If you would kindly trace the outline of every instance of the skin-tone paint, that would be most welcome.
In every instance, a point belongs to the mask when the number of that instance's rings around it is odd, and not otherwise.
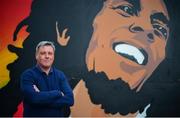
[[[89,45],[86,55],[86,63],[89,71],[94,70],[97,72],[103,72],[107,75],[110,80],[120,78],[124,81],[129,85],[131,89],[138,88],[139,91],[143,84],[149,77],[157,67],[165,58],[165,50],[166,44],[169,34],[169,29],[168,25],[169,17],[165,6],[162,0],[140,0],[138,5],[137,1],[123,0],[106,0],[101,11],[97,15],[94,20],[93,25],[93,34],[91,39]],[[111,114],[106,114],[100,105],[93,104],[89,97],[88,91],[83,81],[80,81],[74,90],[75,102],[74,106],[71,109],[71,116],[84,116],[88,117],[98,116],[102,117],[111,116],[123,116],[118,113],[113,115]],[[138,50],[143,49],[148,56],[147,63],[143,65],[136,62],[118,53],[112,46],[123,43],[134,47]],[[128,114],[127,116],[136,117],[137,113],[132,114]]]
[[[168,20],[168,16],[167,11],[162,0],[151,1],[151,0],[140,0],[139,10],[135,0],[133,4],[125,0],[107,0],[104,5],[104,6],[97,16],[95,17],[93,25],[94,31],[87,51],[86,60],[87,65],[89,70],[94,70],[97,72],[105,72],[110,79],[114,79],[121,78],[126,82],[127,82],[132,89],[138,86],[152,74],[152,73],[165,57],[165,49],[167,40],[169,33],[169,28],[167,27],[167,23],[163,21],[164,19]],[[139,64],[119,54],[113,49],[113,45],[119,44],[117,43],[124,43],[134,47],[140,50],[141,49],[147,53],[148,57],[144,57],[149,61],[145,65]]]

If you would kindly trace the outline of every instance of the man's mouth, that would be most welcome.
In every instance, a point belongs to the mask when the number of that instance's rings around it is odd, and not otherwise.
[[[113,50],[120,55],[134,62],[135,62],[140,65],[146,65],[148,61],[148,55],[146,51],[144,49],[135,47],[135,46],[122,42],[117,42],[119,43],[114,43],[113,46]]]

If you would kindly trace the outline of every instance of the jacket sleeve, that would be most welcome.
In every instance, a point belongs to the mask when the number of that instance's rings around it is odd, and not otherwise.
[[[31,71],[28,71],[24,72],[21,76],[21,90],[24,96],[24,99],[30,103],[35,104],[43,104],[43,105],[47,104],[47,105],[52,103],[62,96],[63,95],[59,92],[61,91],[56,90],[48,91],[44,91],[36,92],[34,88],[33,89],[33,85],[35,85],[35,83],[33,79],[34,78],[32,73]]]
[[[62,73],[61,72],[61,77],[60,82],[61,80],[60,84],[61,92],[63,93],[61,97],[53,102],[53,104],[51,104],[51,106],[56,107],[61,107],[65,105],[66,106],[72,106],[74,103],[74,98],[72,90],[67,80],[66,76]]]

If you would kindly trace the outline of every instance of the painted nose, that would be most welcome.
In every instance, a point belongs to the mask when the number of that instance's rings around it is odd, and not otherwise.
[[[133,24],[129,27],[130,32],[135,33],[143,32],[146,33],[147,39],[148,42],[153,43],[154,41],[154,36],[152,32],[144,30],[145,29],[140,26]]]

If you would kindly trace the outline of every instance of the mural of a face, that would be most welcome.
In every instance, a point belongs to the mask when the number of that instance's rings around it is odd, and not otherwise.
[[[169,29],[168,24],[169,19],[167,11],[165,6],[162,0],[107,0],[104,4],[103,8],[97,15],[94,20],[93,25],[94,30],[87,52],[86,56],[86,60],[87,66],[89,71],[94,70],[97,72],[105,72],[109,79],[122,78],[123,81],[127,82],[132,89],[136,88],[140,88],[144,82],[152,73],[165,57],[165,48],[169,33]]]

